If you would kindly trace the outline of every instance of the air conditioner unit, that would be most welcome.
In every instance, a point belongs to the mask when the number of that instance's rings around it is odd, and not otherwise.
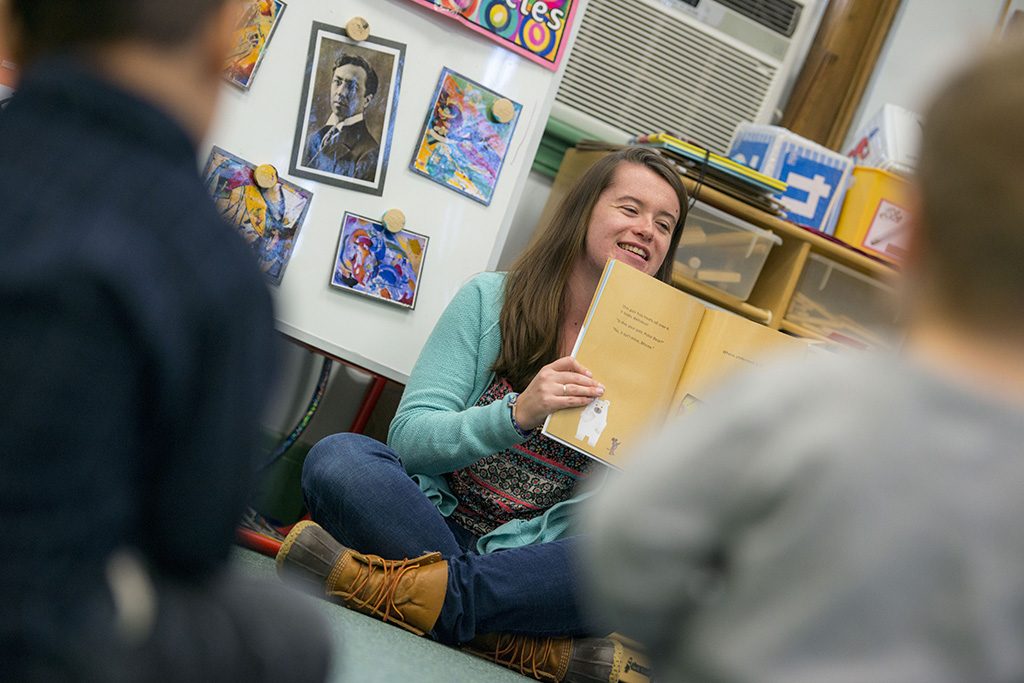
[[[802,63],[820,18],[819,0],[589,0],[550,116],[597,138],[613,142],[624,142],[633,134],[666,131],[678,133],[724,155],[738,122],[772,123],[783,92],[791,86],[796,70]]]

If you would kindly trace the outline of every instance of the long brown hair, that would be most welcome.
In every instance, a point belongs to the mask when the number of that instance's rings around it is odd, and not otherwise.
[[[584,256],[587,233],[593,208],[602,192],[611,184],[616,170],[623,163],[637,164],[652,170],[672,187],[679,201],[680,211],[665,259],[655,276],[663,282],[670,282],[675,253],[687,212],[687,194],[676,170],[657,153],[644,148],[629,147],[604,157],[592,166],[568,192],[541,233],[512,265],[506,278],[504,302],[500,316],[501,349],[493,367],[496,376],[506,378],[516,390],[522,390],[542,367],[557,358],[560,328],[564,310],[564,294],[573,267]]]

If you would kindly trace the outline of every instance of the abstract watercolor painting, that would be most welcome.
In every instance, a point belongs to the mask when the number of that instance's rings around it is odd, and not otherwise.
[[[338,250],[331,281],[334,286],[412,309],[415,305],[428,241],[427,236],[404,230],[392,234],[380,221],[346,212],[343,218]]]
[[[234,48],[225,63],[225,78],[231,83],[245,90],[249,89],[255,77],[256,71],[264,56],[271,38],[286,7],[285,3],[280,0],[248,0],[234,34]]]
[[[261,188],[255,181],[255,165],[215,146],[207,162],[203,176],[207,188],[223,218],[230,224],[236,226],[240,233],[253,248],[260,268],[270,282],[276,285],[280,283],[311,200],[312,193],[292,183],[280,179],[271,188]]]
[[[513,102],[514,116],[508,123],[499,123],[491,117],[491,106],[503,96],[444,67],[435,92],[432,107],[427,117],[420,142],[411,164],[413,170],[484,204],[489,205],[523,105]]]

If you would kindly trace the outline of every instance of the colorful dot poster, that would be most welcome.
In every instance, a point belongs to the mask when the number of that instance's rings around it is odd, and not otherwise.
[[[558,68],[564,45],[568,42],[569,33],[578,0],[411,0],[414,2],[448,14],[470,28],[489,37],[505,47],[552,70]]]

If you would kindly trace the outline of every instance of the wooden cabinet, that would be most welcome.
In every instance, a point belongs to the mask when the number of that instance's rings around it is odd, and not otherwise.
[[[882,285],[879,291],[888,291],[896,283],[899,274],[895,269],[817,233],[801,228],[778,217],[743,203],[704,185],[699,189],[698,200],[757,226],[770,230],[783,240],[772,248],[750,295],[746,301],[742,301],[704,283],[675,274],[674,283],[678,288],[772,328],[810,338],[825,338],[821,335],[785,317],[801,277],[813,253]],[[568,190],[586,170],[609,152],[570,149],[562,163],[539,223],[544,225]],[[696,182],[684,176],[682,180],[690,194],[696,189]]]

